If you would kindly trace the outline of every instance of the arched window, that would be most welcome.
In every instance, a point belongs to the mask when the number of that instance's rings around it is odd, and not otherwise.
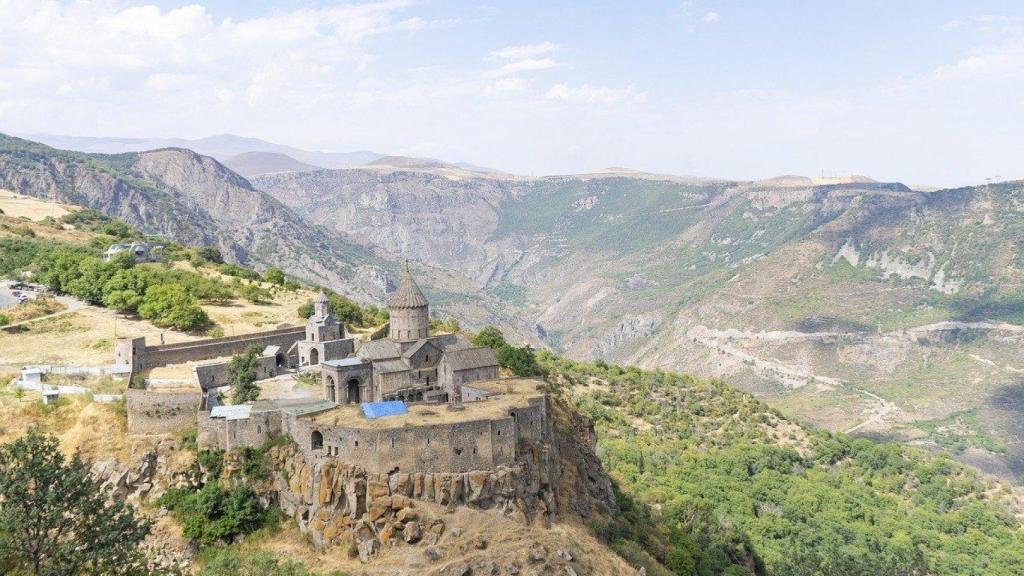
[[[322,433],[320,431],[314,430],[311,436],[311,450],[319,450],[323,448],[323,442],[324,442]]]

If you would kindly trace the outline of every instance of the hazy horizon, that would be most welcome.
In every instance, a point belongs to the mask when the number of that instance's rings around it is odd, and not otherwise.
[[[1024,99],[1024,9],[1009,2],[832,3],[827,6],[794,6],[776,1],[751,5],[703,1],[573,5],[389,1],[365,3],[283,2],[37,2],[1,0],[0,31],[10,40],[0,47],[0,132],[95,137],[197,139],[216,134],[237,134],[304,149],[346,152],[358,150],[470,163],[524,175],[584,173],[615,165],[657,173],[756,180],[786,174],[811,176],[856,175],[920,185],[952,186],[1024,178],[1017,162]]]

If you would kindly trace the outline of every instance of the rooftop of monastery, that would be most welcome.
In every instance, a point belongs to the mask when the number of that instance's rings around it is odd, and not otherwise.
[[[364,417],[359,404],[339,405],[328,410],[321,411],[310,417],[314,423],[327,426],[336,426],[372,430],[392,429],[397,428],[489,420],[506,416],[510,410],[528,407],[531,399],[542,397],[545,393],[546,385],[542,380],[524,378],[474,382],[470,386],[493,394],[486,401],[464,402],[460,410],[452,410],[445,404],[408,404],[406,414],[373,419]]]

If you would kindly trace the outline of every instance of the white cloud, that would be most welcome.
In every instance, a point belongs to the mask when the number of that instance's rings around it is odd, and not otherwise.
[[[545,96],[550,99],[566,102],[589,104],[606,104],[627,103],[636,104],[646,102],[648,93],[638,91],[631,85],[621,89],[585,84],[577,86],[572,86],[562,83],[554,86],[546,92]]]
[[[545,41],[540,43],[535,44],[512,46],[508,46],[491,53],[492,57],[505,60],[521,60],[531,58],[535,58],[546,54],[550,54],[558,50],[560,46],[549,41]]]
[[[718,13],[713,11],[709,11],[703,16],[701,20],[705,23],[714,23],[719,21],[721,17]]]
[[[1007,79],[1024,75],[1024,43],[1010,42],[1002,45],[986,47],[964,56],[953,63],[939,67],[932,74],[933,79],[944,81],[953,81],[974,80],[981,78]]]
[[[558,62],[551,58],[528,58],[507,63],[496,69],[489,71],[487,75],[494,76],[513,75],[528,72],[533,72],[551,69],[559,66]]]
[[[489,86],[486,90],[490,93],[512,93],[524,91],[529,85],[529,81],[521,77],[513,76],[499,79]]]

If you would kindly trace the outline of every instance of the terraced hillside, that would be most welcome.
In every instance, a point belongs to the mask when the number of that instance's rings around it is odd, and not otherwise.
[[[1017,411],[1024,402],[1024,288],[1024,182],[929,192],[858,178],[823,183],[796,176],[758,182],[714,181],[661,176],[614,170],[590,175],[529,178],[467,172],[448,167],[377,166],[364,168],[259,177],[253,182],[310,220],[358,242],[462,272],[509,306],[526,310],[536,338],[569,355],[724,377],[803,418],[831,429],[890,435],[927,446],[952,446],[959,457],[1006,476],[1024,473],[1024,461],[1018,454]],[[980,413],[981,430],[973,429],[958,415],[972,411]],[[996,444],[971,440],[980,436],[998,439]]]

